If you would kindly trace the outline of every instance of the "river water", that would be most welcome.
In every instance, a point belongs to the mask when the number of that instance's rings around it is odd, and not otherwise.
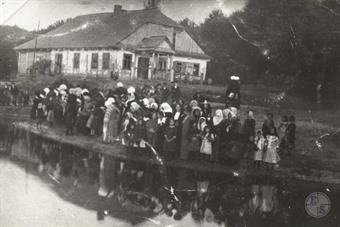
[[[339,216],[340,212],[339,205],[340,193],[338,186],[294,181],[286,181],[267,178],[246,178],[180,169],[173,169],[134,162],[128,162],[111,157],[101,155],[44,139],[24,131],[15,129],[9,124],[0,128],[0,226],[23,226],[27,227],[64,226],[181,226],[185,227],[198,226],[256,226],[260,227],[267,226],[328,226],[333,227],[340,226]],[[325,192],[331,201],[331,211],[325,218],[313,218],[305,212],[305,199],[311,192]]]

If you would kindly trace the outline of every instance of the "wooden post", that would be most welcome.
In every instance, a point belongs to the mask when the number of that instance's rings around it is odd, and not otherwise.
[[[35,43],[33,57],[33,64],[32,65],[36,64],[35,63],[36,50],[37,46],[38,34],[37,35],[35,39]],[[37,32],[39,31],[40,24],[40,20],[38,21]]]

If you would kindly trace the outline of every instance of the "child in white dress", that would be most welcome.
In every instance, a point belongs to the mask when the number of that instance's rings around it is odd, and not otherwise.
[[[210,128],[207,126],[205,126],[203,131],[202,138],[202,142],[200,150],[201,156],[202,154],[205,158],[203,159],[209,160],[211,159],[212,151],[212,142],[214,141],[215,137],[213,133],[211,133]]]
[[[268,167],[268,168],[273,169],[274,166],[278,165],[278,163],[280,160],[280,158],[278,154],[279,144],[279,139],[276,132],[276,128],[274,127],[272,128],[271,128],[270,132],[266,137],[266,138],[268,145],[266,152],[264,153],[264,157],[263,161],[265,162]]]

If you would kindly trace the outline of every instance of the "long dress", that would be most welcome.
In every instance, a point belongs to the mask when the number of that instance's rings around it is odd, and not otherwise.
[[[268,146],[266,151],[264,155],[264,162],[272,164],[277,164],[280,160],[280,158],[277,152],[277,150],[279,147],[279,140],[277,136],[269,135],[267,135]]]
[[[188,146],[189,144],[188,135],[191,124],[190,125],[191,121],[190,116],[185,116],[182,122],[181,133],[181,139],[180,154],[180,158],[184,160],[187,160],[189,155]]]
[[[257,161],[263,161],[263,154],[265,153],[264,149],[266,149],[265,146],[265,139],[266,138],[262,137],[261,138],[256,140],[257,142],[256,144],[258,149],[255,151],[254,156],[254,160]]]
[[[157,139],[156,141],[157,135],[156,137],[157,128],[158,124],[157,126],[157,118],[156,120],[152,119],[150,119],[146,124],[147,135],[147,139],[148,143],[154,147],[155,148],[157,144],[156,145]]]
[[[166,159],[169,160],[173,159],[176,149],[176,139],[174,139],[169,142],[166,140],[164,140],[163,149],[163,151],[165,154]],[[177,129],[174,125],[173,127],[168,126],[165,130],[164,136],[167,136],[168,139],[172,139],[173,137],[177,136]]]
[[[36,113],[38,105],[41,100],[37,95],[33,100],[33,103],[30,115],[31,119],[34,120],[37,118],[37,114]]]
[[[214,139],[215,138],[213,134],[206,134],[202,139],[201,150],[200,148],[200,153],[208,155],[211,155],[212,153],[212,142]]]
[[[110,118],[111,114],[113,110],[113,105],[108,105],[110,106],[107,106],[104,116],[103,123],[103,141],[106,142],[110,142],[108,136],[108,130]]]
[[[119,133],[118,129],[119,124],[120,110],[114,105],[113,104],[113,108],[110,115],[108,127],[108,135],[109,141],[111,141],[118,137]]]

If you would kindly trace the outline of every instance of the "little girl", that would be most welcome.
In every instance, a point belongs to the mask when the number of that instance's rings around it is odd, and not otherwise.
[[[164,138],[163,151],[165,154],[165,156],[166,160],[170,160],[174,158],[176,150],[177,140],[176,142],[177,136],[177,129],[175,125],[175,120],[172,118],[170,118],[168,127],[165,129]]]
[[[257,149],[254,154],[254,162],[255,168],[259,168],[260,167],[263,160],[263,155],[266,151],[267,147],[267,142],[265,138],[263,137],[262,133],[263,132],[259,130],[258,132],[257,130],[257,134],[255,139],[255,143],[257,147]]]
[[[215,137],[215,135],[213,134],[208,126],[205,126],[203,130],[202,138],[201,149],[200,147],[200,152],[204,160],[209,160],[211,159],[212,151],[212,142],[214,141]]]
[[[280,158],[278,154],[279,144],[279,139],[277,135],[276,128],[274,127],[273,126],[270,130],[270,131],[266,137],[266,139],[268,142],[267,150],[266,151],[264,155],[264,161],[269,169],[273,169],[274,166],[277,165],[280,160]]]
[[[37,107],[36,113],[37,119],[37,129],[41,130],[41,126],[45,118],[45,113],[44,106],[40,101]]]
[[[135,123],[133,119],[130,119],[125,132],[125,138],[126,144],[129,148],[133,147],[137,147],[136,138],[136,132]]]

